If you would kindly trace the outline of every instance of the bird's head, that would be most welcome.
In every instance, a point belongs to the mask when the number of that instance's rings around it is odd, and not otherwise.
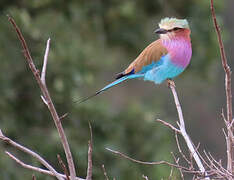
[[[165,39],[171,39],[175,37],[183,36],[188,37],[190,36],[190,29],[187,21],[186,19],[168,18],[169,17],[162,19],[160,23],[159,24],[159,29],[155,30],[155,33],[160,34],[160,38]]]

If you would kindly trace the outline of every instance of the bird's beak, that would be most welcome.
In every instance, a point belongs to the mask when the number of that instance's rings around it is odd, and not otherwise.
[[[154,33],[161,34],[166,34],[168,31],[166,29],[160,28],[158,30],[157,28],[154,32]]]

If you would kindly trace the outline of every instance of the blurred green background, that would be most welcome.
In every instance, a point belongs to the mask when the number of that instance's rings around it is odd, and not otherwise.
[[[137,0],[69,0],[31,0],[0,0],[0,57],[1,61],[0,72],[0,127],[7,136],[37,152],[45,158],[57,169],[61,171],[55,155],[60,154],[65,161],[62,146],[50,114],[40,98],[40,91],[24,58],[21,47],[14,30],[7,19],[6,14],[10,14],[21,29],[29,46],[36,66],[41,70],[46,41],[50,36],[51,40],[47,77],[47,84],[58,112],[61,116],[68,111],[69,115],[63,120],[64,128],[68,137],[79,177],[85,177],[87,164],[87,143],[90,138],[88,122],[92,124],[94,145],[93,160],[94,165],[93,174],[94,179],[105,179],[101,167],[103,163],[110,178],[129,180],[143,179],[142,174],[146,175],[150,179],[167,179],[170,173],[170,168],[164,165],[154,166],[139,165],[117,157],[104,149],[107,147],[121,151],[136,159],[147,161],[167,160],[173,162],[171,152],[178,154],[173,131],[154,121],[159,118],[176,125],[177,115],[172,95],[165,83],[156,87],[153,83],[136,80],[129,81],[118,86],[82,104],[74,104],[73,101],[91,94],[113,80],[116,73],[120,72],[150,43],[158,38],[153,32],[161,18],[167,17],[188,18],[192,32],[193,55],[191,64],[183,74],[175,80],[184,113],[188,132],[195,144],[201,143],[200,148],[211,152],[217,159],[222,158],[225,165],[225,151],[224,137],[222,131],[223,123],[220,116],[221,109],[225,108],[224,87],[224,77],[220,59],[217,41],[210,14],[209,0],[200,1],[194,0],[157,0],[153,1]],[[6,156],[4,151],[8,150],[27,163],[42,167],[36,160],[3,143],[0,143],[0,180],[31,179],[32,173],[36,174],[37,180],[54,178],[24,169]],[[230,33],[234,31],[234,25],[232,21],[234,4],[232,0],[215,1],[218,20],[221,25],[229,60],[232,56],[233,38]],[[179,173],[174,169],[173,178],[179,180]]]

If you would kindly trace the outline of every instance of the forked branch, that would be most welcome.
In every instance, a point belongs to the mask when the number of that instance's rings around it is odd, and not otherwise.
[[[168,84],[172,92],[174,99],[178,114],[179,119],[179,123],[178,124],[180,132],[184,139],[190,152],[194,159],[198,167],[203,174],[206,175],[205,169],[201,160],[189,136],[186,131],[183,115],[180,103],[178,97],[175,87],[174,81],[168,80]],[[210,179],[208,178],[207,178],[205,179]]]
[[[53,176],[57,176],[55,177],[59,180],[63,180],[63,179],[53,167],[44,159],[39,155],[31,150],[15,142],[9,138],[4,135],[1,131],[0,129],[0,139],[5,142],[18,149],[30,155],[35,158],[48,169]],[[17,162],[19,163],[16,158],[12,158],[15,157],[8,152],[6,152],[8,156],[9,156]]]
[[[68,165],[71,178],[71,180],[74,180],[76,176],[76,173],[74,164],[72,156],[68,142],[58,114],[55,108],[51,98],[45,82],[45,77],[49,47],[50,40],[48,40],[47,45],[47,46],[44,58],[44,63],[42,73],[42,77],[40,77],[39,71],[35,66],[29,50],[26,42],[20,30],[16,24],[14,20],[14,19],[9,16],[8,15],[8,19],[13,26],[21,43],[23,49],[24,55],[33,74],[40,88],[43,95],[43,100],[47,106],[52,116],[57,129],[64,149]]]
[[[232,99],[231,80],[231,70],[228,64],[222,39],[220,28],[217,21],[214,7],[214,3],[213,0],[210,0],[211,8],[211,12],[214,25],[218,40],[221,57],[222,64],[225,74],[225,84],[226,100],[227,116],[227,120],[225,123],[227,131],[226,146],[227,144],[227,170],[232,173],[234,172],[234,162],[233,158],[234,154],[234,146],[233,128],[233,120],[232,103]]]

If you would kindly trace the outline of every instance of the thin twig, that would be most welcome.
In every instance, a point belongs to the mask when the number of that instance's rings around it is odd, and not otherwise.
[[[141,176],[146,180],[148,180],[148,177],[144,175]]]
[[[228,123],[226,119],[224,114],[224,110],[222,108],[221,115],[221,116],[226,126],[228,126]]]
[[[50,45],[50,37],[47,41],[46,49],[45,52],[44,57],[43,66],[41,74],[41,81],[44,83],[42,84],[46,84],[45,78],[46,74],[47,63],[48,61],[48,57]]]
[[[220,167],[215,168],[218,170],[216,171],[224,172],[223,175],[227,177],[229,178],[227,179],[231,179],[232,178],[233,180],[234,176],[233,174],[232,174],[222,166],[221,162],[219,162],[212,156],[210,152],[208,153],[210,157],[210,158],[213,162],[214,166],[216,164]]]
[[[191,165],[191,163],[184,154],[181,149],[180,144],[179,142],[177,133],[175,131],[175,136],[176,142],[179,152],[187,163],[190,165]]]
[[[180,166],[179,163],[179,158],[176,158],[173,152],[171,152],[172,156],[174,159],[175,163],[179,166]],[[182,172],[182,169],[180,168],[178,168],[180,173],[181,179],[184,180],[184,176]]]
[[[168,80],[168,84],[172,92],[174,99],[178,114],[179,120],[179,128],[182,135],[187,145],[187,146],[193,157],[201,172],[205,174],[206,175],[205,169],[195,149],[189,136],[186,131],[183,115],[180,103],[178,97],[175,87],[174,82],[171,82],[171,80]],[[211,178],[207,178],[205,179],[209,179]]]
[[[225,74],[225,84],[226,98],[227,118],[228,126],[226,125],[228,136],[226,143],[227,147],[227,169],[232,173],[233,173],[234,167],[233,156],[234,152],[233,141],[233,125],[232,121],[233,117],[232,106],[232,99],[231,80],[231,70],[227,62],[226,54],[225,51],[221,34],[221,31],[217,21],[214,7],[214,3],[213,0],[210,0],[210,4],[212,17],[214,25],[218,40],[221,57],[222,64]]]
[[[219,162],[216,160],[215,159],[211,154],[209,151],[208,155],[209,153],[210,158],[214,163],[212,164],[216,164],[220,167],[217,167],[217,170],[220,169],[218,170],[222,172],[223,171],[225,176],[227,176],[230,180],[230,178],[234,178],[234,175],[233,175],[228,171],[224,168],[222,166],[221,162]]]
[[[27,169],[28,169],[44,174],[52,176],[55,176],[51,171],[40,168],[26,164],[20,160],[10,153],[8,152],[6,152],[7,155],[17,163],[23,167]],[[60,176],[64,178],[65,178],[67,177],[63,174],[58,173],[59,175]],[[80,178],[76,177],[76,180],[86,180],[81,178]]]
[[[215,175],[219,175],[220,176],[224,179],[233,179],[233,175],[229,172],[223,168],[222,167],[219,163],[215,163],[218,161],[215,161],[215,160],[211,155],[210,153],[207,154],[205,150],[204,153],[209,162],[211,166],[210,168],[213,172],[214,170]],[[216,166],[218,165],[219,167]]]
[[[14,147],[15,147],[20,150],[34,157],[35,158],[48,169],[58,178],[56,179],[63,180],[55,169],[45,160],[39,155],[31,150],[15,142],[9,138],[4,135],[3,134],[0,130],[0,139]]]
[[[226,142],[228,138],[228,137],[226,132],[224,128],[222,128],[223,133],[225,137]]]
[[[167,162],[168,161],[164,161],[150,162],[142,161],[134,159],[118,151],[113,150],[109,148],[104,148],[107,150],[121,157],[129,160],[133,162],[140,163],[138,164],[151,165],[158,165],[163,164],[168,165],[172,167],[180,168],[182,169],[189,170],[189,169],[175,164]]]
[[[41,96],[40,96],[43,102],[47,107],[48,105],[48,104],[44,97],[43,96],[42,94]]]
[[[9,16],[8,15],[8,19],[13,26],[17,34],[23,48],[24,53],[25,57],[34,76],[40,88],[46,102],[47,102],[47,106],[52,116],[57,129],[63,146],[65,153],[69,169],[70,174],[71,176],[71,180],[74,180],[76,176],[76,173],[74,164],[72,156],[68,142],[63,128],[57,112],[55,108],[51,98],[48,90],[46,86],[47,85],[43,83],[40,77],[39,70],[37,70],[34,64],[29,50],[26,42],[20,30],[16,24],[14,20],[14,19]]]
[[[60,120],[62,120],[69,114],[67,113],[63,114],[60,118]]]
[[[234,122],[234,118],[233,118],[231,123],[230,126],[233,127]]]
[[[88,143],[88,148],[89,146],[88,151],[88,164],[87,173],[86,180],[92,180],[92,153],[93,149],[92,144],[93,144],[92,129],[91,125],[89,122],[90,137],[90,141]]]
[[[103,163],[102,167],[105,178],[105,180],[109,180],[106,170],[104,165]]]
[[[170,128],[176,132],[181,133],[180,130],[176,128],[172,125],[171,124],[164,121],[160,119],[155,120],[161,123]]]
[[[171,167],[170,176],[169,174],[168,180],[172,180],[173,171],[173,167]]]
[[[36,180],[36,177],[33,173],[32,178],[32,180]]]
[[[65,175],[66,175],[66,179],[69,180],[70,180],[68,171],[65,164],[64,163],[61,158],[59,154],[57,154],[57,158],[61,167],[62,168]]]

